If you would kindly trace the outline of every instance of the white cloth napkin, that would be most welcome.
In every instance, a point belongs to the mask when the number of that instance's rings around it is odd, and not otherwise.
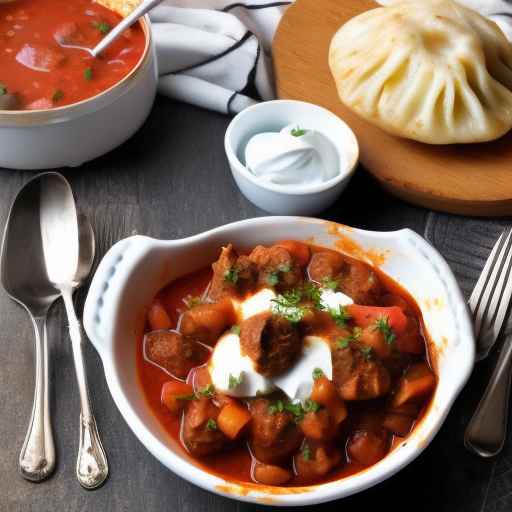
[[[159,92],[164,95],[205,108],[228,114],[236,113],[261,100],[272,100],[275,96],[271,64],[271,42],[284,10],[294,1],[252,0],[165,0],[150,14],[156,45],[159,74]],[[487,16],[498,24],[508,39],[512,41],[512,0],[457,0],[462,4]],[[380,4],[387,5],[398,0],[380,0]]]
[[[292,1],[246,0],[235,2],[231,0],[165,0],[150,14],[155,39],[159,73],[159,92],[175,99],[224,113],[237,113],[257,101],[273,99],[275,95],[270,56],[272,39],[283,12]]]

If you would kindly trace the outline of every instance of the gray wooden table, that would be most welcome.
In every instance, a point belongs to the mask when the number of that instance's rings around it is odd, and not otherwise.
[[[108,392],[99,358],[90,345],[86,347],[86,355],[92,398],[111,468],[110,478],[101,489],[90,492],[81,489],[74,476],[78,429],[79,406],[71,353],[62,305],[55,306],[50,319],[52,412],[58,457],[57,473],[49,480],[40,484],[27,483],[17,473],[17,457],[23,441],[31,409],[33,389],[33,336],[27,315],[0,291],[0,511],[192,511],[249,511],[263,508],[231,501],[208,493],[176,477],[148,453],[133,435],[117,410]],[[148,121],[138,134],[118,150],[78,169],[63,171],[71,183],[80,208],[90,217],[97,236],[100,256],[116,241],[128,235],[140,233],[162,238],[183,237],[232,221],[266,214],[247,202],[238,191],[231,177],[223,150],[223,137],[229,118],[159,98]],[[463,431],[493,363],[492,359],[478,366],[469,384],[459,398],[438,436],[419,458],[396,476],[361,495],[317,507],[321,510],[368,511],[377,506],[390,510],[426,511],[503,512],[512,510],[512,435],[503,454],[495,460],[481,460],[467,453],[462,444]],[[325,218],[368,229],[385,230],[409,227],[422,234],[427,230],[431,239],[442,248],[447,242],[456,243],[460,235],[460,219],[447,216],[434,216],[425,210],[409,206],[386,195],[362,172],[358,172],[338,204],[323,214]],[[16,192],[33,173],[0,170],[0,227],[4,225],[9,206]],[[473,262],[471,249],[460,251],[449,248],[445,252],[467,291],[483,257]],[[487,224],[478,222],[474,229],[487,232]]]

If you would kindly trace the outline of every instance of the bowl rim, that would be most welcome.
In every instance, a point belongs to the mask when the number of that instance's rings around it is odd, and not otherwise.
[[[146,66],[152,54],[153,37],[149,15],[142,16],[138,21],[145,35],[145,46],[140,58],[130,72],[119,81],[108,88],[91,97],[66,105],[49,109],[19,110],[0,110],[0,126],[16,126],[31,125],[35,124],[40,125],[49,124],[65,120],[76,115],[83,115],[99,109],[104,103],[108,103],[122,94],[129,88],[140,73]],[[95,102],[99,103],[94,107],[90,106]]]
[[[405,444],[395,459],[392,467],[384,468],[378,464],[343,479],[301,488],[287,492],[270,492],[268,487],[227,480],[194,464],[168,447],[156,437],[133,408],[130,401],[124,393],[111,352],[102,342],[95,339],[93,323],[97,313],[96,302],[100,305],[101,289],[109,287],[108,282],[93,280],[84,311],[84,326],[103,363],[108,386],[114,401],[128,425],[147,450],[165,466],[182,478],[208,491],[230,498],[262,505],[301,506],[323,503],[358,493],[387,479],[417,458],[430,443],[441,427],[455,400],[471,374],[475,357],[475,347],[472,326],[464,298],[453,273],[444,259],[424,238],[408,228],[394,231],[380,232],[349,228],[351,233],[366,235],[376,240],[390,238],[408,238],[417,246],[417,252],[429,260],[432,271],[442,275],[444,285],[456,308],[452,308],[452,313],[456,313],[459,320],[459,337],[465,340],[462,356],[458,362],[457,379],[450,384],[449,395],[426,435],[421,436],[421,442]],[[155,250],[177,248],[183,243],[189,247],[229,230],[256,224],[260,228],[270,228],[280,222],[299,222],[328,223],[319,219],[288,216],[268,216],[232,222],[180,240],[159,240],[138,235],[123,239],[112,247],[98,267],[98,273],[111,250],[111,260],[103,271],[111,277],[113,272],[111,262],[120,260],[130,245],[139,247],[138,262],[147,257]],[[126,292],[128,281],[128,272],[118,287],[122,292],[119,296]],[[433,408],[429,408],[425,420],[432,414]],[[330,223],[345,229],[347,226]],[[116,325],[114,318],[109,322]],[[91,292],[96,287],[96,292]]]
[[[303,196],[323,192],[332,188],[350,178],[356,170],[359,161],[360,149],[358,139],[354,132],[347,123],[338,116],[328,109],[318,105],[300,100],[284,99],[277,99],[251,105],[237,114],[231,121],[228,126],[225,133],[224,142],[225,151],[232,168],[233,174],[235,171],[241,175],[257,187],[267,191],[274,192],[289,196]],[[242,119],[246,116],[251,116],[255,110],[271,108],[277,104],[281,104],[298,105],[318,111],[323,115],[331,118],[347,131],[349,138],[348,143],[354,150],[352,159],[348,161],[347,169],[325,182],[311,186],[302,190],[290,190],[290,186],[263,182],[255,177],[239,159],[235,150],[232,145],[232,138],[234,133]],[[339,153],[339,145],[333,140],[329,139]]]

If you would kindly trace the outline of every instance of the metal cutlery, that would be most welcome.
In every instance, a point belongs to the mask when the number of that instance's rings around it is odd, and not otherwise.
[[[485,358],[497,340],[505,319],[512,294],[511,272],[512,268],[512,228],[509,228],[500,236],[491,253],[477,282],[469,301],[469,306],[473,315],[475,334],[477,345],[477,361]],[[466,429],[464,440],[466,448],[483,457],[490,457],[499,453],[503,447],[507,430],[508,408],[512,370],[512,339],[506,338],[496,366],[480,402]]]

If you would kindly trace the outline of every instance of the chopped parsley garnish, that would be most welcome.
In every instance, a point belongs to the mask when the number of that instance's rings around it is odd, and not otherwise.
[[[329,309],[329,312],[331,316],[335,322],[338,326],[342,327],[346,326],[346,324],[350,317],[350,315],[347,310],[346,307],[340,305],[338,308],[333,308]]]
[[[283,263],[278,266],[278,270],[281,272],[286,273],[291,271],[291,265],[288,263]]]
[[[241,374],[237,377],[231,374],[229,376],[229,383],[228,385],[229,389],[233,389],[239,386],[243,381],[243,374]]]
[[[56,89],[52,97],[52,101],[55,102],[56,102],[62,99],[64,95],[63,91],[59,89]]]
[[[218,429],[217,424],[215,420],[211,418],[207,421],[206,425],[206,429],[210,431],[214,431]]]
[[[320,368],[315,368],[312,373],[312,376],[314,380],[317,380],[325,375],[322,369]]]
[[[290,133],[291,133],[291,135],[295,137],[299,137],[305,135],[306,131],[307,130],[301,129],[298,125],[297,127],[292,129]]]
[[[88,81],[92,80],[93,76],[93,71],[91,67],[86,67],[84,71],[84,79]]]
[[[214,396],[215,392],[215,387],[212,385],[214,384],[210,384],[205,387],[201,389],[197,392],[197,394],[203,397],[210,398]]]
[[[224,280],[233,284],[236,284],[238,280],[238,271],[236,268],[232,267],[224,272]]]
[[[352,340],[350,336],[349,337],[341,338],[340,337],[337,341],[337,344],[338,348],[344,349],[347,348]]]
[[[6,85],[0,82],[0,96],[7,94],[7,89]]]
[[[337,340],[337,344],[338,348],[342,348],[343,349],[348,347],[350,343],[356,341],[360,338],[362,331],[363,330],[359,327],[354,327],[352,334],[343,338],[338,338]]]
[[[268,414],[273,415],[279,412],[283,412],[284,410],[284,402],[281,400],[277,400],[275,403],[271,404],[268,408]]]
[[[302,320],[307,310],[307,307],[299,305],[302,299],[302,294],[300,290],[296,289],[297,290],[288,291],[272,300],[272,312],[282,316],[293,323],[297,323]]]
[[[295,419],[295,421],[299,421],[303,418],[304,412],[302,405],[300,402],[296,403],[289,402],[284,405],[285,410],[293,415]]]
[[[191,309],[203,303],[201,297],[197,296],[190,296],[190,295],[183,299],[183,301],[188,309]]]
[[[192,394],[182,395],[177,395],[175,399],[182,400],[190,401],[198,399],[195,393],[190,393]]]
[[[334,291],[337,289],[338,285],[338,281],[334,279],[330,278],[324,278],[322,281],[322,285],[323,287]]]
[[[230,330],[231,333],[233,334],[240,335],[241,330],[239,325],[233,325]]]
[[[304,402],[303,409],[305,413],[311,412],[315,413],[320,409],[320,405],[316,402],[311,399],[306,399]]]
[[[373,351],[372,347],[361,347],[360,350],[363,356],[367,361],[371,359],[373,355]]]
[[[277,272],[273,272],[269,274],[268,274],[266,278],[266,281],[268,285],[273,286],[277,285],[279,282],[279,273]]]
[[[376,320],[374,327],[374,330],[379,330],[383,335],[385,342],[390,345],[396,340],[396,335],[393,331],[389,323],[389,318],[384,316],[383,316]]]
[[[311,458],[311,452],[310,448],[308,444],[305,444],[302,450],[302,457],[306,460],[310,460]]]
[[[314,307],[320,310],[325,309],[321,301],[321,289],[315,284],[311,282],[307,282],[304,286],[303,291],[304,295],[307,299],[313,301]]]
[[[97,29],[103,34],[107,34],[111,29],[112,28],[110,24],[106,22],[102,21],[103,22],[93,21],[92,26]]]

